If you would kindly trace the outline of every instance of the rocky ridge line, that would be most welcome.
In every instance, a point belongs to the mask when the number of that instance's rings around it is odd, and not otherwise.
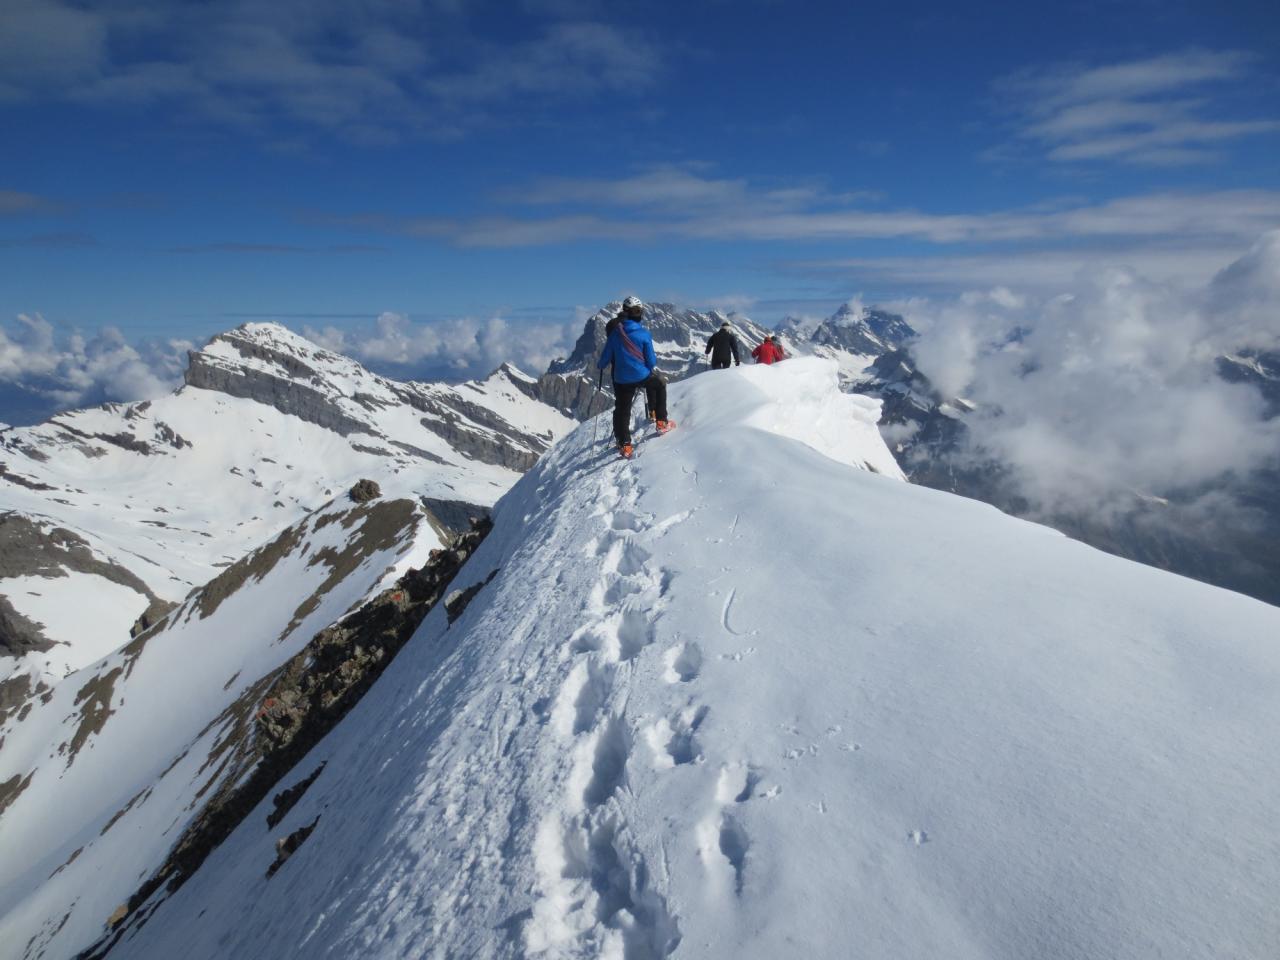
[[[160,868],[127,899],[108,921],[108,933],[78,956],[78,960],[102,960],[130,929],[144,925],[161,903],[188,880],[207,858],[360,700],[435,606],[458,595],[446,593],[453,579],[493,526],[488,516],[472,520],[471,530],[458,536],[447,549],[432,551],[427,565],[410,572],[348,616],[323,630],[283,666],[260,679],[208,726],[231,723],[232,731],[215,746],[215,752],[234,751],[233,768],[195,820],[185,830]]]

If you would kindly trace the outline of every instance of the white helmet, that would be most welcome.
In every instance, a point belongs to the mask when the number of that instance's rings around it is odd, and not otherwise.
[[[642,315],[644,308],[644,304],[638,297],[632,296],[627,296],[623,302],[622,309],[625,314],[636,315]]]

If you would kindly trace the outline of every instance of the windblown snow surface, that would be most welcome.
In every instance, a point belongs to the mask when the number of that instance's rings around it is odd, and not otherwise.
[[[837,393],[834,363],[803,359],[700,376],[671,388],[674,434],[642,440],[637,461],[621,463],[590,421],[555,447],[497,506],[496,528],[455,583],[462,588],[498,571],[451,627],[438,608],[359,706],[296,771],[299,779],[327,759],[323,773],[275,832],[260,808],[114,957],[300,957],[923,958],[1274,957],[1280,934],[1279,750],[1280,611],[1259,602],[1106,555],[988,506],[904,483],[875,431],[875,403]],[[313,834],[269,881],[275,839],[319,818]]]

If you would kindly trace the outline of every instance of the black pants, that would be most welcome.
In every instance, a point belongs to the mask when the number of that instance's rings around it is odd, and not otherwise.
[[[725,369],[730,367],[730,360],[726,359],[721,360],[713,358],[711,362],[711,369]]]
[[[620,445],[631,443],[631,410],[637,390],[643,387],[646,397],[646,410],[651,413],[656,420],[667,420],[666,384],[655,371],[644,381],[626,384],[614,383],[615,407],[613,417],[614,436]]]

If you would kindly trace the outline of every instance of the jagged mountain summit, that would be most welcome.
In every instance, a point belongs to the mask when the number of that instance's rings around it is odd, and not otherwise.
[[[916,336],[914,329],[899,315],[877,308],[869,308],[853,303],[844,303],[829,317],[820,321],[787,317],[780,324],[778,329],[798,342],[832,348],[858,356],[876,357],[900,348]]]
[[[876,358],[903,345],[915,334],[901,317],[881,310],[845,304],[826,320],[808,322],[789,317],[774,331],[741,314],[703,311],[662,302],[646,304],[644,322],[653,338],[660,371],[670,381],[678,381],[708,369],[710,363],[705,350],[707,339],[727,321],[738,340],[741,362],[752,364],[751,351],[771,333],[779,334],[788,355],[815,355],[838,361],[842,381],[852,388]],[[599,400],[591,404],[598,383],[606,394],[612,390],[606,373],[602,381],[596,363],[606,341],[606,324],[620,313],[621,302],[611,302],[589,317],[569,356],[553,362],[539,384],[538,396],[565,412],[584,419],[605,407]]]
[[[295,766],[285,807],[264,797],[176,892],[155,898],[144,925],[125,919],[102,949],[108,957],[344,956],[625,957],[1017,957],[1265,955],[1280,933],[1272,902],[1280,865],[1238,846],[1273,836],[1269,801],[1278,787],[1270,736],[1278,721],[1280,611],[1256,601],[1118,559],[972,501],[905,483],[877,431],[878,403],[838,392],[836,363],[804,357],[786,365],[733,370],[672,385],[680,429],[642,440],[636,461],[620,463],[587,423],[560,442],[495,506],[493,528],[455,577],[470,603],[435,607],[367,695]],[[0,937],[23,944],[40,913],[30,892],[5,884]]]
[[[652,335],[660,370],[669,380],[680,380],[708,367],[704,342],[726,321],[731,324],[744,350],[743,359],[749,361],[750,350],[772,331],[739,314],[725,314],[714,310],[704,312],[667,303],[647,303],[643,322]],[[552,363],[548,372],[555,374],[580,374],[596,384],[598,373],[596,363],[605,343],[607,322],[620,314],[621,302],[608,303],[588,319],[569,357]]]
[[[506,364],[485,380],[457,385],[402,383],[376,376],[348,358],[324,350],[277,324],[249,324],[216,337],[191,357],[184,387],[155,402],[117,404],[60,414],[42,424],[0,432],[0,577],[1,681],[14,680],[0,699],[0,708],[14,706],[26,693],[129,642],[131,625],[143,629],[196,587],[364,477],[379,481],[390,495],[488,507],[574,422],[532,397],[537,381]]]

